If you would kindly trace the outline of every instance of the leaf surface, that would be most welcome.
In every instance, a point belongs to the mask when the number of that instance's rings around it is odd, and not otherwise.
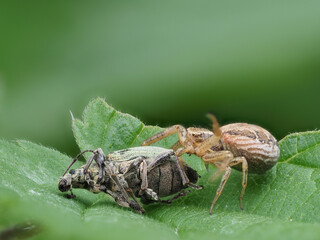
[[[320,139],[320,131],[290,134],[279,142],[281,154],[278,164],[264,175],[249,175],[248,185],[244,199],[244,211],[239,208],[239,196],[241,189],[241,173],[234,169],[224,190],[214,209],[213,216],[208,214],[210,204],[217,188],[219,181],[212,182],[207,181],[214,170],[206,171],[200,159],[194,156],[184,156],[185,160],[202,175],[199,183],[205,186],[203,190],[192,190],[186,197],[178,199],[170,205],[154,204],[145,206],[146,214],[142,216],[128,209],[119,207],[110,197],[104,194],[94,194],[84,190],[75,190],[76,199],[66,199],[57,188],[57,182],[72,158],[54,150],[25,141],[8,142],[3,140],[0,143],[0,178],[1,182],[0,193],[0,230],[30,221],[40,228],[40,234],[34,235],[34,239],[57,239],[58,237],[68,239],[82,239],[107,237],[121,239],[222,239],[274,239],[313,239],[320,235],[320,190],[319,149]],[[158,127],[146,126],[139,120],[127,114],[120,113],[111,107],[100,97],[91,101],[83,113],[83,120],[74,119],[72,126],[76,140],[81,150],[102,148],[105,153],[112,151],[140,145],[147,138],[162,130]],[[169,147],[175,143],[177,136],[172,136],[157,143],[158,146]],[[83,163],[77,163],[78,167]]]

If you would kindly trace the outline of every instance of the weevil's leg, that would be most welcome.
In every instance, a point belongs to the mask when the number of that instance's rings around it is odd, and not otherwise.
[[[76,156],[71,162],[63,174],[62,177],[65,176],[65,175],[71,167],[84,153],[89,152],[95,152],[92,150],[86,150],[84,151],[83,151]]]
[[[127,186],[124,188],[121,184],[117,176],[115,175],[111,175],[112,180],[115,182],[119,189],[122,194],[123,198],[128,202],[130,207],[140,213],[144,213],[145,211],[141,205],[139,203],[135,197],[131,189]],[[129,197],[129,194],[133,198],[133,202]]]
[[[105,156],[101,148],[97,148],[99,149],[95,150],[93,155],[91,156],[84,169],[84,174],[86,174],[88,170],[88,169],[92,163],[93,159],[96,162],[99,168],[99,172],[98,183],[100,183],[103,178],[103,170],[105,166]]]
[[[246,188],[247,184],[248,166],[247,160],[243,157],[236,157],[230,162],[230,166],[233,166],[242,163],[242,170],[243,174],[242,183],[242,190],[240,196],[240,207],[243,211],[243,198]]]
[[[129,208],[129,207],[133,209],[137,212],[141,214],[142,214],[146,211],[143,209],[139,208],[136,202],[130,200],[129,202],[124,196],[123,196],[121,192],[115,192],[108,190],[106,190],[106,193],[113,197],[116,203],[120,206]]]
[[[147,164],[145,160],[143,160],[141,165],[140,166],[140,173],[142,182],[141,184],[141,188],[139,192],[139,194],[141,197],[143,201],[143,203],[148,204],[152,202],[157,202],[159,201],[159,197],[158,196],[152,189],[148,188],[148,182],[147,178],[148,168]]]
[[[152,190],[153,189],[148,188],[147,189],[143,191],[141,195],[140,196],[140,192],[139,194],[143,203],[146,204],[152,203],[154,202],[158,202],[160,201],[158,196],[157,193]]]
[[[146,190],[148,187],[148,168],[147,164],[145,160],[143,160],[142,163],[141,168],[142,166],[142,179],[141,190]]]
[[[220,196],[230,175],[231,171],[231,168],[230,167],[226,167],[226,169],[225,173],[222,178],[218,188],[216,192],[216,194],[211,204],[211,206],[209,212],[210,216],[212,214],[213,208],[216,202]]]
[[[187,195],[190,191],[191,190],[185,191],[183,190],[171,198],[167,200],[160,200],[160,203],[170,204],[175,200],[181,197],[183,197]]]
[[[105,166],[105,156],[101,148],[98,148],[96,151],[97,153],[94,159],[95,159],[96,162],[99,168],[99,174],[98,181],[96,182],[100,183],[103,178],[103,172],[104,172],[103,170]]]
[[[148,204],[152,202],[157,202],[159,201],[159,197],[158,196],[152,189],[148,188],[148,182],[147,178],[148,168],[147,164],[145,160],[142,160],[142,164],[140,166],[140,173],[142,182],[141,184],[141,188],[139,192],[140,197],[141,196],[143,203]]]
[[[115,200],[118,205],[124,207],[128,207],[129,209],[130,205],[126,198],[124,198],[121,192],[116,192],[106,189],[105,192],[111,196]]]
[[[73,194],[72,189],[69,190],[71,194],[65,194],[65,197],[69,199],[72,199],[76,198],[76,195]]]
[[[70,189],[70,193],[71,193],[70,197],[72,198],[76,198],[76,195],[73,194],[72,189]]]
[[[148,187],[148,182],[147,178],[148,168],[147,164],[145,160],[143,160],[141,165],[140,166],[140,171],[142,183],[141,184],[141,190],[139,191],[143,191],[147,189]]]
[[[152,144],[160,140],[176,133],[178,133],[179,140],[182,145],[186,142],[187,132],[185,128],[183,126],[179,125],[175,125],[171,127],[170,127],[159,133],[153,136],[146,140],[142,143],[142,146],[147,146]]]
[[[177,165],[179,172],[181,176],[183,185],[185,185],[189,183],[190,182],[185,173],[183,169],[182,168],[183,166],[182,157],[180,161],[177,156],[174,152],[175,151],[171,151],[166,153],[158,155],[155,159],[148,167],[148,172],[153,169],[153,168],[162,164],[168,161],[172,161],[172,158],[170,157],[173,157],[175,162]],[[181,148],[182,150],[183,152],[183,148]],[[181,160],[181,165],[180,163]]]
[[[122,180],[121,183],[119,177],[114,173],[112,171],[108,166],[107,164],[105,167],[107,173],[114,182],[118,188],[121,193],[123,197],[129,204],[129,206],[135,210],[140,213],[144,213],[145,211],[139,203],[134,196],[131,189],[129,188],[127,183],[123,177],[121,180]],[[131,200],[128,194],[129,193],[132,198],[133,196],[134,201]]]
[[[145,211],[141,205],[140,205],[135,196],[133,193],[132,189],[128,187],[125,189],[128,193],[130,197],[131,196],[133,199],[133,201],[131,201],[130,207],[139,212],[140,213],[144,213]]]
[[[203,189],[203,186],[201,185],[197,185],[193,183],[190,182],[186,185],[192,189],[198,190]]]
[[[185,185],[190,183],[190,181],[187,176],[184,168],[182,156],[185,152],[185,148],[182,147],[177,150],[175,155],[174,156],[175,161],[177,165],[179,172],[182,178],[182,184]]]
[[[94,159],[97,153],[95,152],[94,152],[89,159],[86,165],[85,166],[83,171],[85,175],[86,174],[89,168],[92,163],[92,162]]]
[[[148,204],[153,202],[157,202],[161,203],[170,204],[175,200],[179,198],[187,195],[190,191],[190,190],[187,191],[183,190],[177,194],[175,195],[171,198],[167,200],[163,200],[159,199],[159,198],[155,192],[151,189],[146,189],[151,191],[147,193],[142,196],[143,201],[145,201],[142,203]]]

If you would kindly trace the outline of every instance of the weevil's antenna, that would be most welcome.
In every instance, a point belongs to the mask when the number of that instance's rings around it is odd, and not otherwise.
[[[83,170],[83,173],[86,174],[88,169],[92,163],[95,156],[93,155],[92,155],[85,166]]]
[[[92,150],[85,150],[83,151],[76,156],[71,162],[70,164],[62,176],[63,178],[65,175],[71,167],[83,154],[87,152],[91,152],[94,153],[94,151]]]
[[[74,116],[71,110],[69,110],[72,120],[73,122],[75,120]]]

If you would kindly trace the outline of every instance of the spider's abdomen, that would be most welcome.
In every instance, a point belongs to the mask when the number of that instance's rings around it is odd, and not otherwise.
[[[221,127],[222,137],[221,141],[224,149],[232,152],[235,157],[240,156],[245,157],[248,163],[249,172],[262,174],[271,168],[275,165],[278,159],[280,154],[280,150],[276,139],[266,130],[259,126],[250,124],[242,123],[235,123]]]

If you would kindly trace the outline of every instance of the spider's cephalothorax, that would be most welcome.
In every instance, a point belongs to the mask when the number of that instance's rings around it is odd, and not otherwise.
[[[262,174],[274,166],[278,159],[280,154],[280,150],[278,146],[277,141],[268,131],[256,125],[243,123],[237,123],[226,125],[220,128],[216,119],[213,115],[209,114],[209,118],[213,121],[213,131],[202,128],[190,128],[186,129],[180,125],[176,125],[172,126],[144,141],[142,145],[146,146],[156,142],[175,133],[178,134],[179,140],[172,147],[176,152],[180,163],[182,163],[182,156],[184,153],[191,154],[195,154],[200,157],[205,162],[206,166],[210,163],[218,167],[219,171],[224,170],[225,171],[210,208],[210,214],[211,214],[215,203],[219,197],[231,172],[231,167],[242,170],[243,174],[242,183],[243,187],[240,196],[240,208],[243,208],[242,200],[247,183],[247,176],[248,172]],[[189,183],[187,178],[184,184]],[[238,167],[240,163],[242,167]]]

